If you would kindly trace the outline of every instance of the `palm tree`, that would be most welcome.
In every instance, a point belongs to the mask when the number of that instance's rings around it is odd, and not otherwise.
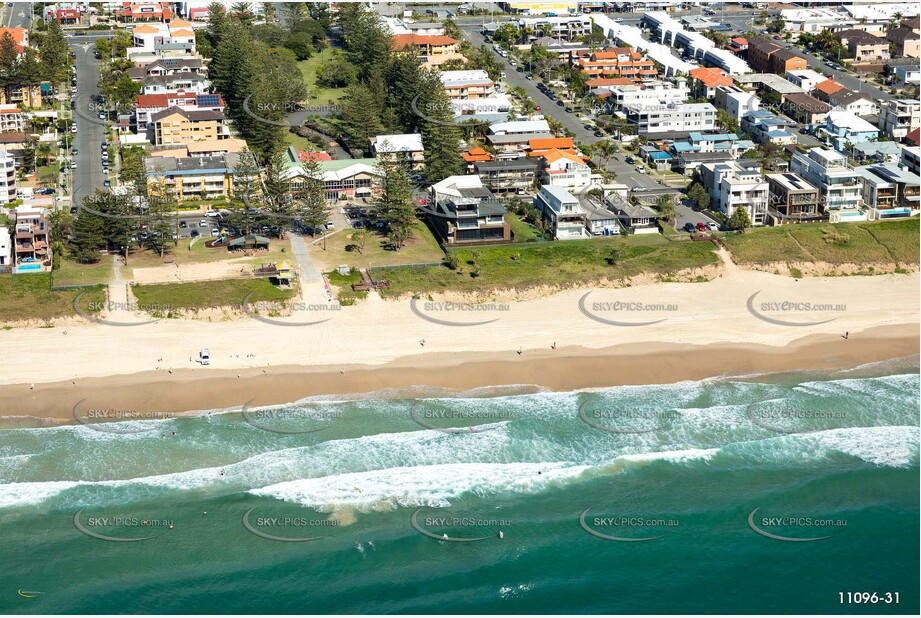
[[[603,141],[596,142],[593,150],[599,157],[602,163],[602,167],[606,168],[609,161],[618,151],[616,145],[610,140],[601,140]]]

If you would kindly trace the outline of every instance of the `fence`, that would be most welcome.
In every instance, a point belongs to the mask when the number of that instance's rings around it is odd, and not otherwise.
[[[404,264],[388,266],[375,266],[368,268],[368,272],[372,272],[381,270],[394,269],[419,268],[438,267],[445,266],[444,262],[439,262],[435,263],[422,263]]]

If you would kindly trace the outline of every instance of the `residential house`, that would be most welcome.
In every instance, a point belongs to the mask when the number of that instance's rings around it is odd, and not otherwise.
[[[798,70],[787,71],[785,78],[790,82],[801,88],[806,92],[810,92],[820,83],[826,81],[826,77],[820,73],[811,69],[802,69]]]
[[[145,24],[135,27],[131,30],[132,38],[132,47],[128,49],[129,56],[132,52],[152,52],[159,46],[174,44],[184,44],[182,49],[188,49],[193,55],[195,51],[195,34],[192,28],[192,24],[183,20],[176,19],[168,23],[161,23]]]
[[[14,251],[15,273],[43,272],[51,269],[51,254],[49,232],[50,227],[46,220],[44,208],[29,206],[20,206],[15,209]]]
[[[490,161],[494,158],[492,154],[484,149],[479,147],[475,147],[461,153],[464,160],[467,165],[468,174],[473,171],[473,167],[476,162],[486,161]]]
[[[229,199],[233,196],[234,173],[242,156],[253,157],[249,151],[216,156],[198,157],[182,157],[168,156],[148,157],[144,160],[149,192],[154,195],[168,190],[180,201],[203,199]]]
[[[756,74],[738,75],[734,77],[736,84],[741,88],[745,90],[756,90],[760,92],[763,100],[768,101],[773,97],[781,103],[791,94],[806,92],[803,89],[780,76],[772,73],[758,73]]]
[[[921,202],[921,177],[917,174],[902,168],[894,163],[881,163],[859,168],[855,171],[863,178],[863,200],[870,220],[878,220],[911,216],[918,213]]]
[[[0,27],[0,38],[9,33],[12,37],[16,45],[18,54],[22,54],[26,47],[30,47],[29,36],[29,29],[22,27]]]
[[[844,152],[854,144],[873,141],[879,137],[879,129],[874,126],[859,116],[846,112],[833,111],[828,113],[825,119],[825,125],[819,128],[815,134],[830,141],[838,152]]]
[[[872,97],[866,93],[847,90],[843,89],[829,95],[829,104],[840,110],[859,116],[868,116],[878,114],[878,107]]]
[[[921,82],[921,69],[916,65],[912,66],[900,65],[893,67],[891,74],[891,84],[897,88],[903,88],[907,86],[918,86]]]
[[[732,86],[734,82],[732,77],[727,74],[724,70],[718,68],[698,67],[690,71],[690,88],[692,96],[696,98],[706,98],[712,100],[715,95],[717,86]]]
[[[890,56],[889,51],[889,42],[886,38],[878,37],[866,31],[857,29],[845,29],[835,33],[836,38],[847,48],[851,56],[856,64],[878,62],[888,60]]]
[[[550,225],[550,229],[554,239],[559,240],[577,239],[590,237],[587,227],[586,214],[582,208],[579,199],[562,187],[553,185],[546,185],[541,187],[540,191],[534,198],[534,205],[543,215]]]
[[[735,54],[740,55],[744,54],[749,48],[749,41],[745,38],[740,36],[731,38],[727,48],[729,51]]]
[[[592,20],[588,15],[576,14],[571,15],[561,14],[546,14],[539,17],[528,17],[517,19],[519,29],[531,28],[535,32],[536,37],[545,36],[558,40],[571,42],[592,33]]]
[[[152,116],[171,108],[178,108],[185,111],[214,111],[223,113],[225,109],[225,104],[220,94],[200,94],[193,92],[178,91],[147,95],[140,95],[135,98],[135,120],[138,133],[148,132],[148,125]]]
[[[711,207],[729,218],[737,208],[745,208],[753,226],[768,224],[768,203],[769,195],[768,184],[764,179],[760,168],[755,166],[749,167],[739,162],[725,162],[727,163],[705,164],[699,167],[701,183],[711,198]]]
[[[655,233],[660,232],[657,222],[658,214],[649,207],[637,204],[632,204],[622,196],[616,193],[611,193],[606,196],[605,201],[609,209],[617,215],[620,225],[634,234]]]
[[[371,154],[380,160],[397,160],[403,162],[413,171],[424,169],[424,150],[421,133],[409,134],[380,135],[369,139]]]
[[[830,95],[845,89],[845,87],[832,79],[827,79],[827,80],[816,85],[813,91],[814,96],[823,101],[828,103]]]
[[[427,219],[441,243],[453,245],[478,244],[500,242],[508,242],[512,238],[510,226],[504,218],[507,212],[504,206],[496,200],[489,189],[485,187],[477,175],[449,177],[430,187],[429,208],[426,212]]]
[[[578,155],[572,138],[568,137],[557,138],[557,137],[542,139],[532,139],[528,141],[528,148],[529,156],[536,157],[540,156],[554,149],[566,152],[574,155]]]
[[[18,133],[10,132],[5,133],[0,133],[0,154],[9,156],[14,158],[18,165],[22,164],[25,156],[30,152],[29,143],[32,138],[31,134],[23,132]]]
[[[770,143],[784,145],[796,143],[796,135],[786,129],[794,124],[767,110],[756,110],[758,111],[747,112],[742,118],[740,125],[741,130],[749,134],[754,142],[758,144]]]
[[[542,140],[555,139],[552,133],[548,131],[546,132],[512,133],[495,135],[490,133],[486,137],[487,143],[496,150],[497,158],[505,158],[503,157],[516,158],[522,155],[524,150],[528,148],[530,143],[535,140]]]
[[[863,183],[849,163],[846,156],[833,150],[821,148],[812,148],[805,154],[797,151],[793,151],[789,169],[820,190],[822,200],[831,222],[866,220],[867,214],[861,211]]]
[[[399,50],[409,48],[416,52],[417,56],[422,63],[424,67],[437,69],[443,64],[451,60],[465,60],[464,56],[458,52],[458,42],[454,39],[446,36],[430,35],[404,34],[392,37],[392,49]]]
[[[786,114],[798,122],[805,125],[812,125],[823,122],[828,114],[832,109],[831,105],[821,101],[811,95],[802,93],[788,95],[781,107]]]
[[[667,148],[660,148],[651,144],[641,145],[639,154],[642,160],[654,169],[661,172],[670,170],[672,166],[673,155],[669,152]]]
[[[483,184],[495,194],[499,196],[522,195],[533,189],[540,172],[541,163],[538,159],[526,157],[516,159],[480,161],[473,163],[473,172],[481,178]]]
[[[746,59],[753,72],[772,73],[785,76],[788,71],[806,69],[808,65],[805,58],[769,39],[761,37],[751,37],[749,43]]]
[[[906,137],[910,131],[921,126],[921,101],[914,99],[897,99],[884,102],[881,107],[878,119],[878,127],[883,134],[895,140],[900,141]]]
[[[489,133],[495,135],[519,135],[531,133],[551,133],[547,120],[535,120],[513,121],[490,124]]]
[[[203,140],[219,140],[229,137],[229,133],[225,123],[224,114],[220,111],[204,109],[194,110],[186,110],[179,107],[171,107],[150,116],[148,124],[148,132],[152,134],[151,142],[155,145],[178,145]]]
[[[133,80],[142,82],[148,77],[155,76],[161,76],[176,75],[188,73],[192,73],[203,77],[207,75],[207,70],[201,58],[161,58],[139,66],[132,67],[127,70],[127,75]]]
[[[587,194],[579,196],[580,206],[585,214],[586,226],[589,233],[594,236],[608,236],[620,234],[619,216],[609,208],[607,201],[601,201]]]
[[[921,34],[907,27],[902,26],[890,30],[886,35],[886,40],[891,43],[894,49],[894,57],[900,57],[919,58],[921,47]]]
[[[879,163],[890,162],[897,163],[900,157],[902,146],[896,142],[890,141],[874,141],[872,142],[862,142],[853,145],[853,157],[860,162],[874,162]]]
[[[773,225],[821,220],[824,216],[818,189],[793,172],[766,174],[769,192],[768,222]]]
[[[190,72],[183,72],[167,75],[162,75],[148,76],[142,79],[142,83],[141,94],[145,95],[152,94],[160,94],[170,92],[180,91],[193,92],[197,94],[205,94],[210,88],[210,81],[203,75]]]
[[[589,167],[581,156],[557,149],[552,149],[540,155],[542,161],[541,180],[542,184],[570,188],[579,188],[587,186],[594,178]]]
[[[758,110],[760,106],[760,99],[754,94],[741,89],[734,85],[722,85],[715,88],[714,105],[719,108],[727,112],[727,114],[737,122],[739,122],[744,114],[750,111]]]

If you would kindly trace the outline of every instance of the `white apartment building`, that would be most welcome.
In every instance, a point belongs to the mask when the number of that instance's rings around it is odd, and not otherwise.
[[[592,33],[592,18],[586,15],[577,15],[530,17],[518,19],[518,25],[519,29],[533,28],[536,39],[545,36],[564,41],[572,41]]]
[[[824,209],[828,212],[830,223],[859,220],[866,220],[867,216],[862,210],[863,202],[863,183],[852,166],[847,162],[847,157],[831,149],[813,148],[806,154],[794,151],[789,169],[820,190],[820,198],[824,203]]]
[[[0,205],[4,205],[8,204],[16,199],[16,174],[17,168],[15,158],[5,151],[0,151]]]
[[[744,114],[750,111],[754,111],[760,109],[760,100],[755,93],[742,90],[736,86],[716,86],[714,97],[714,102],[716,106],[726,111],[734,119],[739,122]]]
[[[0,132],[24,132],[26,124],[26,119],[22,110],[15,104],[5,104],[0,106]]]
[[[825,76],[811,69],[787,70],[785,77],[788,81],[803,89],[807,93],[812,91],[818,84],[828,80]]]
[[[886,102],[881,106],[878,121],[878,128],[886,135],[896,140],[903,140],[908,133],[921,125],[921,101],[914,99],[894,99]]]
[[[597,87],[594,92],[602,93],[607,92],[611,95],[606,99],[606,103],[609,107],[608,113],[613,113],[619,111],[638,110],[645,107],[677,105],[686,101],[690,94],[687,82],[684,78],[679,78],[674,81],[659,81],[646,84],[636,84],[605,86]]]
[[[921,147],[917,146],[902,146],[899,165],[916,174],[921,175]]]
[[[6,227],[0,226],[0,272],[4,272],[10,270],[12,263],[12,241],[9,229]]]
[[[746,209],[753,226],[764,225],[767,219],[769,199],[769,186],[762,174],[760,168],[745,167],[735,160],[721,163],[709,163],[701,165],[700,170],[701,181],[711,198],[711,207],[730,218],[737,208]]]
[[[696,103],[689,104],[651,105],[642,107],[634,111],[627,111],[627,119],[630,124],[636,125],[639,134],[651,134],[673,132],[681,133],[698,131],[703,132],[716,130],[717,122],[717,110],[711,103]]]
[[[440,71],[440,78],[445,91],[451,100],[466,100],[488,98],[496,93],[495,84],[489,77],[486,71],[480,70],[458,70],[454,71]]]
[[[581,207],[579,199],[562,187],[544,185],[534,199],[534,206],[542,212],[545,219],[550,223],[554,239],[561,240],[587,238],[591,237],[586,226],[587,213]]]

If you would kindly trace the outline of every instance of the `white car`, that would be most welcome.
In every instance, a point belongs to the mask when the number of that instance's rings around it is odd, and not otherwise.
[[[77,127],[74,123],[71,128],[71,133],[76,134],[77,132]]]
[[[212,237],[216,237],[220,235],[220,233],[219,229],[215,228],[212,228],[210,233]]]
[[[205,213],[205,216],[210,217],[220,217],[221,215],[218,211],[214,210],[210,210]]]
[[[72,161],[71,164],[71,169],[77,169],[77,163],[76,161]]]

